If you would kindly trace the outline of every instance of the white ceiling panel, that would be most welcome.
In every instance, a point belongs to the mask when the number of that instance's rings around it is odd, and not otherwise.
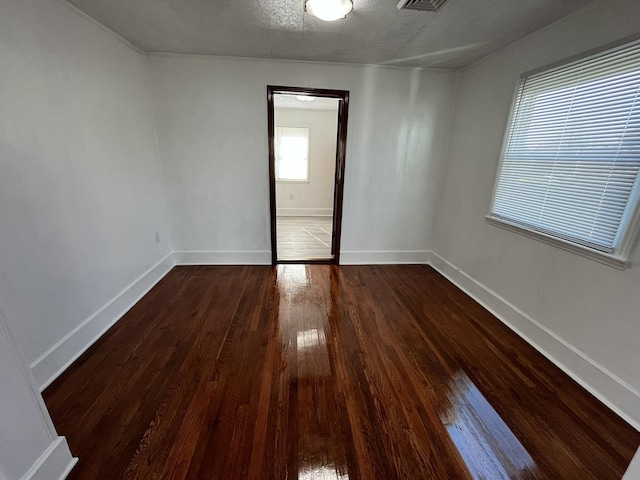
[[[589,4],[593,0],[448,0],[438,12],[397,10],[397,0],[354,0],[354,11],[344,19],[334,22],[324,22],[304,12],[302,0],[68,0],[73,4],[135,45],[148,52],[190,53],[265,58],[451,68],[461,68],[540,28],[556,21]]]

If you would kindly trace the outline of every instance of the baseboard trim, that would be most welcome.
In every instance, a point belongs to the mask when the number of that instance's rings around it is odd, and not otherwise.
[[[276,212],[277,216],[310,216],[333,217],[333,208],[278,208]]]
[[[106,304],[57,342],[33,362],[30,366],[39,389],[43,391],[50,384],[128,311],[172,269],[175,264],[173,258],[173,253],[171,252],[163,258],[110,300]]]
[[[434,252],[429,252],[429,264],[436,270],[486,309],[603,403],[640,432],[640,393],[633,387],[584,353],[478,281]]]
[[[342,251],[340,254],[340,265],[357,265],[380,264],[427,264],[429,260],[429,251],[419,250],[409,250],[405,251]]]
[[[640,447],[632,459],[622,479],[623,480],[636,480],[640,479]]]
[[[49,446],[36,462],[22,478],[22,480],[62,480],[66,478],[79,459],[71,456],[69,448],[65,437],[58,437]]]
[[[176,265],[271,265],[271,251],[173,251],[173,257]]]
[[[434,252],[418,250],[414,251],[341,251],[341,265],[392,264],[428,264],[481,305],[637,430],[640,431],[640,392],[600,364],[490,289]],[[271,265],[271,251],[174,251],[167,255],[128,286],[95,313],[75,328],[38,358],[30,366],[37,384],[42,391],[128,311],[176,265]],[[60,436],[56,443],[42,456],[52,456],[66,439]],[[25,477],[25,479],[58,478],[50,475]]]

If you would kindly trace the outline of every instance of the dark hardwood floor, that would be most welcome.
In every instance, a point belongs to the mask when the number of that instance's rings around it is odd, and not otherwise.
[[[620,479],[640,441],[640,435],[476,303],[427,266],[338,267],[325,265],[283,265],[276,267],[177,267],[167,276],[45,392],[45,399],[60,434],[67,436],[72,452],[81,459],[69,478],[80,479],[158,478],[167,479],[488,479]]]

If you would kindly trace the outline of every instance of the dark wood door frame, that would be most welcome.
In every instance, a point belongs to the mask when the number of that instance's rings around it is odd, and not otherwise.
[[[275,163],[275,141],[274,94],[291,94],[330,98],[339,99],[338,116],[334,197],[333,214],[332,249],[334,254],[333,259],[326,261],[305,261],[305,263],[330,263],[339,264],[342,216],[344,187],[344,176],[346,153],[348,115],[349,99],[349,91],[300,87],[292,87],[267,85],[268,124],[269,175],[270,189],[271,242],[272,256],[272,264],[283,263],[299,263],[283,261],[278,262],[277,255],[276,196]]]

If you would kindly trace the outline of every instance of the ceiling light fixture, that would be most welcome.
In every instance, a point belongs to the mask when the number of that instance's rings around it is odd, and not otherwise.
[[[305,4],[305,10],[310,14],[324,21],[334,21],[346,17],[347,14],[351,12],[353,8],[353,4],[351,0],[307,0]]]

